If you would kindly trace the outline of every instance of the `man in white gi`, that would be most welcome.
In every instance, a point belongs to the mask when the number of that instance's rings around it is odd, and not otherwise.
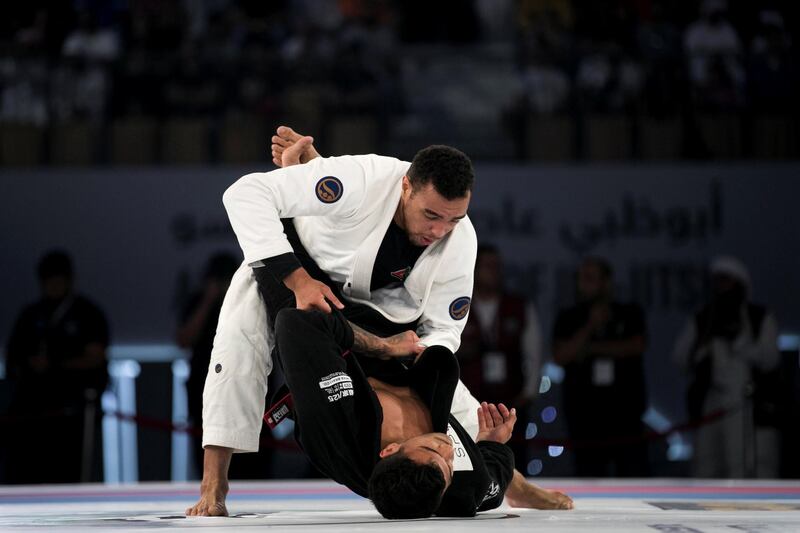
[[[235,275],[223,305],[204,394],[204,469],[200,501],[186,512],[190,515],[226,515],[227,470],[233,453],[257,451],[268,375],[272,364],[270,356],[272,340],[265,307],[257,288],[255,271],[281,280],[293,293],[297,308],[330,311],[330,306],[345,307],[328,285],[311,277],[298,263],[280,220],[293,217],[297,236],[315,263],[337,285],[344,300],[372,308],[393,324],[416,324],[416,331],[405,331],[384,340],[355,327],[356,349],[387,356],[419,355],[427,346],[441,346],[455,353],[469,308],[477,241],[466,213],[471,194],[473,170],[468,158],[453,148],[436,146],[421,150],[412,164],[392,158],[373,155],[323,158],[313,150],[312,140],[298,135],[288,128],[280,128],[272,152],[290,150],[279,156],[292,163],[307,163],[244,176],[227,190],[222,198],[244,253],[244,262]],[[506,495],[512,505],[542,508],[571,508],[572,501],[561,493],[545,491],[527,483],[517,471]],[[477,402],[459,382],[451,412],[472,435],[477,434]]]

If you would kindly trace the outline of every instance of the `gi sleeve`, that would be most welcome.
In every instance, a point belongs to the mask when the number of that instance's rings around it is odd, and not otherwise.
[[[513,477],[514,465],[514,456],[510,448],[504,444],[488,441],[481,441],[477,444],[490,478],[490,483],[483,501],[479,503],[478,512],[497,508],[502,502],[506,491]]]
[[[254,173],[243,176],[227,189],[223,196],[223,202],[247,263],[252,264],[262,259],[292,252],[292,248],[284,232],[280,219],[301,216],[324,216],[336,219],[346,219],[357,212],[366,197],[367,175],[381,166],[368,156],[345,156],[328,158],[316,158],[306,164],[293,166],[263,173]]]
[[[457,236],[459,240],[448,251],[450,257],[445,257],[439,273],[433,283],[427,303],[419,319],[417,331],[423,346],[444,346],[454,353],[458,350],[461,340],[461,335],[468,319],[474,280],[474,271],[477,252],[477,240],[471,225],[467,225],[465,233]]]
[[[751,335],[740,335],[734,344],[734,349],[743,353],[745,357],[752,366],[763,372],[767,372],[773,370],[778,366],[780,359],[780,353],[778,349],[778,329],[775,317],[771,314],[767,314],[764,319],[761,327],[759,336],[755,338]]]

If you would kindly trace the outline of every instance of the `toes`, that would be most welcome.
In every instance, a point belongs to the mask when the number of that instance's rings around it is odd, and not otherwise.
[[[289,146],[295,142],[293,141],[277,135],[271,137],[271,143],[278,146],[283,147]]]
[[[277,129],[277,134],[287,140],[293,142],[298,140],[302,136],[295,132],[292,128],[285,126],[279,126]]]

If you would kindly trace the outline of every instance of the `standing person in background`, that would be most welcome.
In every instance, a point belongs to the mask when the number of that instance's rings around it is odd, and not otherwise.
[[[490,402],[502,402],[516,406],[522,420],[526,420],[526,414],[538,392],[541,362],[541,330],[536,310],[533,304],[516,295],[504,290],[502,260],[498,249],[491,245],[479,245],[477,252],[474,289],[471,312],[462,335],[462,343],[456,354],[460,364],[462,381],[475,396]],[[509,445],[515,453],[515,464],[524,470],[527,460],[525,441],[509,441]]]
[[[233,275],[239,265],[237,258],[228,252],[219,252],[210,257],[205,268],[202,285],[195,293],[190,296],[182,314],[181,323],[176,335],[177,344],[182,348],[191,350],[190,375],[187,384],[188,409],[191,422],[195,428],[200,428],[202,421],[202,394],[209,363],[220,310],[224,297]],[[198,471],[202,471],[202,460],[203,454],[200,436],[193,436],[194,458]]]
[[[760,462],[765,476],[778,477],[778,435],[774,428],[755,428],[752,398],[757,377],[776,368],[779,361],[776,319],[766,308],[749,302],[751,286],[749,274],[744,264],[734,257],[719,257],[710,264],[711,292],[709,301],[688,323],[676,342],[673,358],[677,365],[691,376],[687,402],[692,419],[719,413],[723,415],[699,427],[696,433],[693,473],[696,477],[742,478],[756,474],[756,448],[763,458]]]
[[[41,287],[41,298],[21,311],[10,334],[7,350],[7,375],[13,386],[10,414],[16,425],[13,430],[13,439],[8,439],[8,481],[12,483],[70,483],[101,479],[92,470],[98,436],[99,400],[108,382],[106,351],[109,343],[109,328],[103,313],[93,302],[73,291],[74,274],[71,258],[64,251],[52,251],[43,256],[38,265],[38,276]],[[58,454],[53,451],[53,438],[57,438]]]
[[[646,346],[646,328],[643,310],[638,305],[615,302],[612,295],[613,275],[610,264],[604,258],[590,257],[583,260],[577,274],[577,305],[563,310],[558,314],[554,328],[554,361],[565,368],[564,403],[570,437],[577,441],[605,441],[605,446],[583,447],[579,444],[575,450],[576,475],[584,477],[645,477],[648,473],[647,444],[629,441],[644,433],[641,418],[647,405],[643,369],[643,356]]]

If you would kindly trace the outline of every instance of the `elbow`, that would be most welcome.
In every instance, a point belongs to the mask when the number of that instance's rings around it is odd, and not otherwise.
[[[222,201],[224,208],[225,206],[226,211],[230,211],[231,207],[237,202],[239,194],[241,187],[240,183],[241,179],[235,182],[226,189],[222,196]]]

